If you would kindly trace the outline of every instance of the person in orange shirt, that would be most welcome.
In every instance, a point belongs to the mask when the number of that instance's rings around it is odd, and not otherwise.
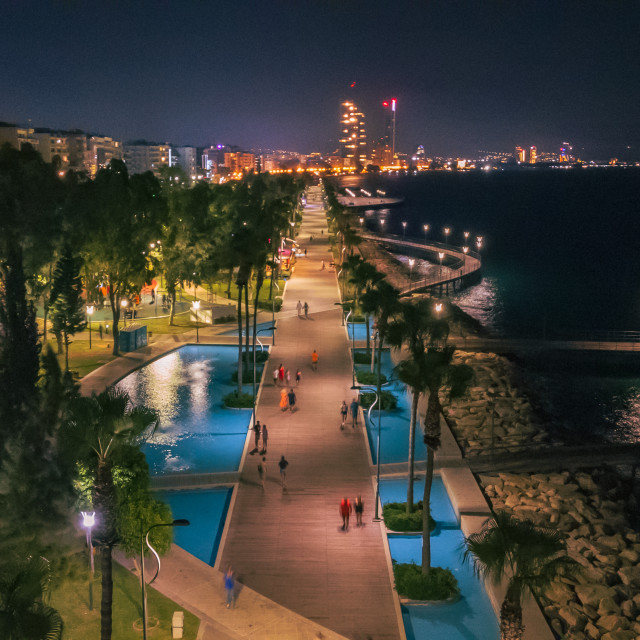
[[[317,351],[314,349],[311,355],[312,367],[313,370],[316,371],[319,357]]]

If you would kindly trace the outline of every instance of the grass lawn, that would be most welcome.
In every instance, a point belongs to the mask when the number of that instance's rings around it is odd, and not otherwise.
[[[88,585],[86,580],[67,581],[62,587],[52,593],[51,603],[60,613],[64,622],[64,640],[84,640],[100,637],[100,574],[96,567],[94,586],[94,611],[88,611]],[[113,569],[114,592],[113,613],[113,630],[112,637],[116,640],[136,640],[142,638],[142,630],[134,630],[134,622],[141,619],[141,593],[140,582],[136,576],[118,564],[114,562]],[[155,618],[159,619],[159,626],[148,630],[148,636],[157,640],[170,640],[172,636],[171,629],[172,616],[174,611],[182,610],[181,607],[153,589],[147,587],[149,628]],[[185,610],[184,623],[184,639],[195,640],[199,626],[198,618]]]

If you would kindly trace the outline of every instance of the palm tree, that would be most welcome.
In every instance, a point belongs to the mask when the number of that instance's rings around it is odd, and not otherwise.
[[[11,567],[4,566],[0,580],[0,636],[5,640],[58,640],[62,638],[63,622],[57,610],[48,605],[49,592],[51,579],[49,562],[41,557],[32,557]]]
[[[381,281],[385,277],[372,264],[363,260],[359,256],[357,261],[355,256],[350,256],[347,262],[352,273],[349,282],[354,285],[355,291],[355,305],[358,306],[359,297],[362,293],[370,290],[376,283]],[[369,320],[370,314],[365,311],[366,337],[366,346],[367,354],[370,355],[370,343]]]
[[[424,299],[415,303],[411,302],[403,302],[400,306],[400,311],[394,322],[389,326],[388,341],[392,347],[400,348],[406,341],[410,355],[410,359],[400,364],[396,369],[400,379],[412,389],[412,396],[409,438],[408,471],[407,500],[407,515],[413,511],[414,464],[415,456],[415,434],[418,416],[418,405],[420,396],[427,388],[431,373],[426,368],[425,356],[427,345],[432,345],[442,339],[446,339],[448,332],[448,325],[434,315],[432,302]]]
[[[118,542],[116,513],[117,505],[113,474],[112,460],[122,447],[134,443],[138,437],[149,430],[154,430],[158,423],[158,418],[154,411],[143,407],[132,407],[127,393],[111,388],[98,395],[94,393],[91,398],[80,398],[69,432],[69,437],[75,441],[76,451],[84,451],[87,458],[95,464],[95,476],[93,484],[93,507],[96,513],[96,528],[94,532],[94,540],[101,549],[102,592],[101,609],[101,640],[111,640],[113,591],[112,570],[112,549]]]
[[[505,511],[497,511],[493,517],[486,520],[480,532],[465,538],[464,560],[473,562],[475,572],[496,582],[507,579],[507,589],[500,613],[500,630],[502,640],[521,640],[524,629],[522,618],[522,598],[526,591],[534,592],[546,587],[557,577],[577,570],[578,564],[566,554],[566,542],[563,533],[555,529],[539,527],[527,520],[518,520]]]

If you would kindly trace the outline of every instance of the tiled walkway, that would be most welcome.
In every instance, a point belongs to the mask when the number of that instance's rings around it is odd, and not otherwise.
[[[364,434],[361,428],[340,430],[339,405],[344,398],[348,404],[352,397],[349,346],[338,308],[332,305],[340,299],[335,272],[329,270],[330,259],[325,211],[310,198],[298,239],[307,249],[307,256],[299,260],[288,285],[269,368],[282,363],[294,373],[299,366],[303,379],[297,390],[297,410],[292,413],[279,410],[280,389],[273,386],[270,375],[265,377],[257,418],[269,426],[268,479],[264,493],[258,481],[257,457],[247,457],[223,551],[221,569],[231,564],[241,582],[266,597],[323,626],[355,640],[394,640],[401,637],[385,552],[386,542],[379,524],[372,522],[374,496]],[[338,505],[344,495],[352,500],[360,493],[365,503],[364,527],[356,527],[354,517],[347,532],[342,531]],[[280,486],[277,462],[283,453],[289,462],[286,492]],[[298,300],[309,303],[309,318],[298,318],[295,313]],[[320,355],[318,372],[312,371],[309,358],[314,347]],[[321,270],[322,259],[327,267]]]

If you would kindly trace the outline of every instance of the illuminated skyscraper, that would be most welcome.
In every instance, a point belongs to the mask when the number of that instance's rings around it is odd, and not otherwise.
[[[529,160],[530,164],[535,164],[537,161],[537,150],[536,146],[531,146],[529,152]]]
[[[515,152],[514,154],[517,161],[522,163],[525,162],[525,151],[522,147],[518,146],[515,148]]]
[[[563,142],[560,150],[559,159],[560,163],[566,162],[570,162],[570,153],[572,148],[568,142]]]
[[[385,117],[385,141],[391,150],[394,160],[396,153],[395,149],[396,133],[396,112],[397,100],[394,98],[382,103],[386,110]]]
[[[367,162],[367,148],[365,124],[365,119],[364,115],[353,101],[344,101],[341,106],[341,132],[339,141],[342,154],[344,158],[348,158],[354,168],[358,162],[365,166]]]

